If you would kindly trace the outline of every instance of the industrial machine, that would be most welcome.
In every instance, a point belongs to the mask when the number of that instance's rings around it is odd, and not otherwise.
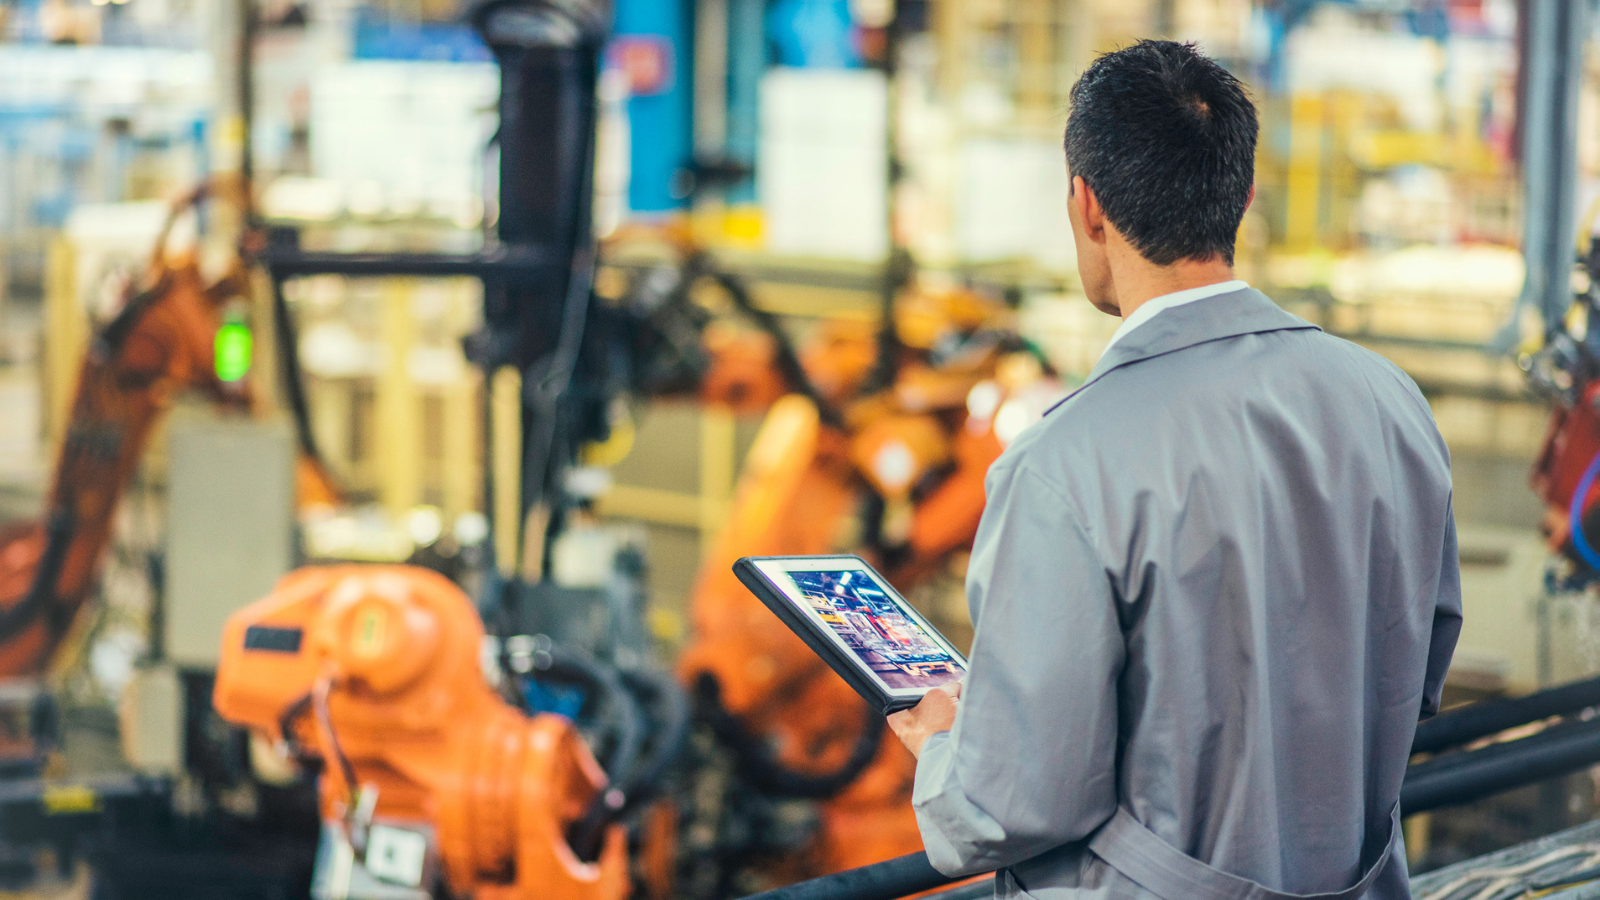
[[[289,278],[328,273],[351,277],[469,275],[485,281],[485,326],[467,348],[486,373],[512,366],[523,374],[521,521],[541,531],[515,544],[548,556],[587,502],[565,478],[585,445],[605,438],[616,396],[684,394],[767,414],[728,528],[696,588],[694,642],[677,671],[695,694],[699,721],[688,766],[674,765],[690,736],[685,692],[646,668],[633,628],[567,629],[594,597],[500,575],[491,557],[475,604],[442,577],[412,568],[302,570],[229,622],[214,699],[223,718],[258,735],[252,741],[194,722],[190,760],[214,755],[207,803],[272,798],[314,777],[321,838],[313,890],[324,897],[521,896],[538,891],[598,900],[624,894],[730,896],[752,883],[771,883],[885,858],[919,846],[908,801],[912,762],[869,711],[726,574],[737,555],[863,549],[905,590],[946,578],[977,527],[984,471],[1011,436],[1054,399],[1048,367],[1007,328],[1005,307],[964,292],[903,291],[903,278],[886,288],[882,321],[830,320],[802,351],[734,278],[702,254],[686,253],[676,280],[643,279],[612,303],[596,298],[590,217],[595,77],[609,18],[602,3],[487,0],[471,14],[502,69],[498,238],[482,251],[461,255],[324,253],[302,249],[293,231],[274,230],[258,253],[274,284],[280,350],[294,373],[295,325],[281,286]],[[182,384],[198,384],[224,400],[239,395],[213,373],[217,304],[242,285],[204,287],[190,271],[161,271],[164,292],[140,296],[98,344],[85,372],[156,347],[166,368],[136,368],[156,402]],[[0,555],[8,583],[38,583],[93,559],[54,540],[47,528]],[[131,467],[134,443],[89,427],[67,442],[63,472],[121,451]],[[693,301],[692,289],[711,279],[755,330],[726,329]],[[33,623],[44,594],[30,592],[12,609],[28,611],[34,667],[54,626]],[[303,397],[292,377],[286,391],[306,452],[314,454]],[[105,484],[78,471],[56,487],[66,509],[84,487]],[[61,533],[91,537],[81,513],[52,520]],[[127,374],[87,377],[126,387]]]
[[[434,896],[442,883],[453,897],[623,900],[629,889],[623,831],[607,824],[597,846],[581,860],[567,836],[593,806],[606,809],[606,777],[570,719],[550,712],[529,716],[514,708],[490,687],[479,663],[485,633],[471,601],[445,577],[423,569],[375,566],[308,568],[289,575],[272,595],[235,615],[226,628],[215,693],[216,708],[224,717],[267,735],[283,753],[324,761],[319,794],[324,826],[315,897],[375,896],[387,884],[387,896]]]
[[[946,342],[910,342],[890,386],[853,398],[869,369],[848,362],[872,361],[873,332],[835,323],[805,357],[823,385],[816,400],[792,394],[774,404],[753,446],[725,529],[701,570],[691,602],[693,638],[677,665],[710,719],[743,755],[744,772],[758,790],[823,800],[809,874],[846,868],[913,851],[921,846],[909,800],[914,761],[852,691],[736,581],[731,563],[746,555],[821,554],[845,549],[863,552],[910,598],[931,596],[920,589],[941,576],[962,610],[959,555],[969,548],[984,504],[984,473],[1016,431],[1038,417],[1061,393],[1039,360],[1009,333],[983,328],[997,316],[967,295],[913,297],[904,316],[943,320],[947,328],[926,331]]]
[[[0,538],[0,677],[33,676],[42,671],[90,593],[111,530],[112,514],[143,453],[150,430],[177,392],[188,389],[200,390],[219,402],[238,405],[246,402],[240,372],[227,381],[219,376],[215,362],[216,337],[222,325],[222,306],[243,292],[242,272],[237,270],[213,284],[205,284],[193,255],[169,259],[164,246],[174,220],[200,200],[198,192],[172,208],[143,285],[128,297],[119,314],[96,335],[81,370],[42,525],[17,526]]]
[[[143,456],[150,433],[177,393],[194,390],[227,407],[245,405],[247,360],[232,359],[219,371],[217,352],[224,329],[224,307],[243,293],[244,281],[239,267],[208,284],[192,253],[168,254],[166,244],[174,222],[204,199],[203,188],[175,203],[169,212],[142,283],[130,286],[119,311],[94,337],[82,363],[42,523],[18,523],[0,529],[0,708],[10,727],[0,747],[0,778],[31,778],[39,775],[59,741],[54,699],[42,676],[93,597],[103,556],[111,539],[113,515]]]
[[[694,696],[698,717],[730,760],[704,753],[692,771],[682,871],[686,891],[697,896],[719,896],[899,856],[922,846],[909,801],[914,761],[896,741],[884,739],[884,722],[736,580],[730,567],[739,556],[862,552],[953,635],[967,628],[961,572],[984,505],[984,473],[1010,440],[1060,397],[1062,389],[1043,357],[1017,337],[1008,306],[970,291],[896,285],[878,318],[840,315],[818,322],[810,340],[797,348],[772,316],[759,309],[742,280],[725,271],[681,230],[664,235],[677,260],[638,272],[625,304],[663,320],[694,324],[701,340],[657,357],[675,359],[694,377],[662,380],[658,393],[692,393],[702,402],[766,415],[744,465],[731,512],[700,570],[691,600],[691,638],[676,666],[680,678]],[[702,293],[719,294],[743,325],[692,312]]]
[[[41,524],[14,524],[0,533],[0,717],[5,723],[0,748],[0,877],[26,880],[35,870],[39,847],[51,847],[60,872],[68,876],[82,853],[100,854],[123,840],[165,842],[161,848],[193,865],[195,844],[186,842],[173,815],[174,785],[171,778],[110,771],[61,779],[62,730],[51,677],[65,651],[81,643],[97,596],[100,568],[112,539],[114,514],[142,459],[153,430],[179,393],[195,392],[225,409],[243,413],[250,404],[250,333],[242,315],[249,281],[239,259],[218,280],[206,279],[192,251],[171,251],[167,245],[175,222],[207,199],[210,187],[202,187],[173,203],[142,279],[128,288],[115,315],[93,334],[80,369]],[[283,854],[272,833],[295,817],[292,793],[253,796],[258,810],[249,827],[260,833],[232,842],[234,817],[210,817],[210,808],[194,818],[208,854],[227,842],[244,857],[273,853],[274,863],[242,867],[236,881],[295,879],[293,854]],[[230,780],[227,741],[205,741],[206,721],[171,722],[175,741],[191,743],[190,779],[209,805]],[[328,497],[333,485],[314,459],[301,460],[301,484],[319,499]],[[117,897],[118,876],[108,874],[102,892]],[[201,877],[192,889],[223,888],[216,880]],[[137,854],[110,854],[123,862]]]
[[[571,590],[551,580],[549,558],[587,500],[566,480],[581,446],[606,437],[612,401],[640,380],[632,364],[656,345],[648,321],[597,303],[592,287],[596,255],[591,222],[596,80],[610,16],[606,3],[488,0],[472,5],[468,17],[500,65],[498,232],[481,251],[465,254],[352,254],[302,249],[294,230],[274,229],[260,257],[273,283],[282,346],[295,347],[294,321],[282,291],[285,280],[324,273],[349,277],[472,276],[484,281],[484,327],[467,342],[468,357],[488,375],[510,366],[522,374],[520,509],[517,547],[535,560],[483,560],[481,596],[471,599],[442,576],[416,567],[312,568],[291,574],[266,599],[234,615],[225,631],[214,699],[223,718],[256,734],[257,764],[293,763],[284,777],[316,779],[322,827],[312,892],[318,898],[529,897],[618,900],[636,883],[644,894],[664,898],[672,880],[672,835],[653,803],[686,739],[688,711],[681,690],[645,667],[636,591]]]
[[[1582,289],[1576,293],[1566,315],[1551,326],[1543,348],[1524,359],[1531,386],[1551,400],[1553,407],[1551,421],[1531,475],[1532,486],[1547,506],[1541,525],[1552,553],[1558,554],[1571,565],[1562,580],[1574,588],[1591,582],[1600,576],[1600,497],[1595,482],[1600,472],[1600,330],[1592,326],[1600,324],[1600,261],[1593,241],[1581,260]]]

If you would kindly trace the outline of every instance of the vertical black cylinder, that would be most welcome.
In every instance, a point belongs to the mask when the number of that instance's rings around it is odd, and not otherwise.
[[[551,262],[546,279],[514,287],[489,285],[486,311],[492,328],[517,335],[514,363],[521,368],[553,349],[570,286],[571,262],[592,231],[592,174],[597,111],[596,96],[599,63],[610,16],[602,4],[566,0],[493,0],[480,6],[474,17],[501,70],[499,158],[498,236],[503,243],[536,250]]]

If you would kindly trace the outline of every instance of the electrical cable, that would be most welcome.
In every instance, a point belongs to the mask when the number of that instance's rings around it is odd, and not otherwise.
[[[824,799],[834,796],[856,780],[875,759],[887,726],[884,716],[866,706],[861,732],[848,758],[838,769],[820,776],[789,769],[776,759],[765,742],[749,733],[738,719],[720,703],[720,686],[713,675],[705,673],[696,684],[696,699],[699,714],[717,736],[733,749],[741,772],[757,788],[772,795],[800,799]]]
[[[316,441],[311,422],[303,369],[299,355],[298,328],[288,304],[281,279],[272,277],[272,305],[274,329],[276,333],[275,343],[282,372],[282,385],[296,431],[297,439],[302,453],[323,470],[324,476],[331,477],[331,473]]]
[[[10,642],[42,616],[55,597],[58,584],[75,531],[75,505],[57,496],[46,526],[46,544],[27,592],[20,602],[0,612],[0,644]],[[131,294],[117,314],[94,336],[89,352],[108,364],[120,352],[123,344],[148,311],[170,288],[170,274],[163,264],[166,242],[177,219],[207,194],[203,185],[172,205],[155,240],[151,268],[156,274],[152,284]],[[62,495],[79,487],[73,480],[60,477],[71,468],[70,461],[82,451],[81,440],[69,430],[64,440],[57,490]]]
[[[591,858],[600,851],[606,828],[634,812],[659,793],[663,776],[679,758],[687,742],[691,712],[686,696],[674,681],[663,675],[635,670],[620,670],[621,679],[642,707],[648,706],[640,695],[652,697],[657,701],[657,716],[653,717],[654,747],[629,774],[616,780],[595,799],[571,830],[571,845],[581,858]]]
[[[185,213],[194,208],[210,194],[209,182],[204,182],[172,203],[153,243],[152,254],[149,265],[155,279],[146,287],[133,291],[120,310],[96,335],[91,345],[92,351],[102,354],[102,358],[109,361],[120,351],[123,343],[151,306],[165,294],[171,283],[171,275],[165,264],[167,242],[179,218]]]
[[[329,704],[329,697],[333,684],[331,677],[324,676],[315,682],[310,696],[317,725],[334,758],[347,795],[347,818],[358,806],[359,787],[353,766],[343,750],[333,726]]]
[[[599,697],[599,707],[611,720],[609,724],[614,743],[602,765],[613,784],[625,781],[631,774],[637,764],[643,741],[643,716],[636,702],[615,670],[573,651],[554,648],[536,655],[534,666],[537,674],[575,681],[591,687]]]
[[[1582,517],[1585,502],[1597,476],[1600,475],[1600,452],[1597,452],[1584,471],[1569,506],[1569,520],[1570,538],[1574,548],[1582,559],[1586,563],[1595,571],[1600,572],[1600,554],[1591,546],[1584,533],[1582,525]]]
[[[610,783],[568,829],[568,842],[580,860],[591,861],[596,860],[603,845],[605,828],[627,805],[627,790],[635,783],[644,736],[644,715],[635,696],[625,685],[618,671],[576,652],[552,648],[535,654],[534,669],[544,675],[576,681],[591,687],[600,698],[600,707],[609,718],[613,744],[602,765]]]
[[[1515,896],[1523,892],[1522,879],[1552,864],[1581,856],[1578,867],[1586,868],[1600,862],[1600,844],[1580,844],[1556,849],[1533,859],[1511,865],[1470,870],[1455,880],[1420,896],[1419,900],[1487,900],[1497,897]],[[1469,886],[1476,887],[1476,891],[1468,895],[1461,895],[1462,889]],[[1507,888],[1517,888],[1512,895],[1499,894]]]
[[[560,402],[565,396],[579,361],[592,293],[595,254],[592,237],[574,253],[556,349],[531,365],[524,372],[524,394],[529,410],[533,412],[534,425],[524,461],[522,507],[525,514],[542,500],[554,452]],[[584,191],[592,190],[593,162],[585,166]],[[518,542],[518,570],[523,562],[521,558],[523,541]],[[546,363],[543,373],[535,374],[540,363]]]
[[[690,260],[687,266],[693,277],[706,277],[722,288],[736,308],[754,322],[761,331],[773,338],[775,345],[775,366],[788,384],[789,389],[804,396],[812,402],[824,423],[841,428],[844,420],[837,410],[823,398],[802,365],[791,338],[783,329],[776,315],[756,305],[747,285],[741,277],[716,267],[709,262],[710,256],[702,251]]]
[[[287,707],[279,719],[278,723],[281,739],[288,748],[291,754],[298,756],[304,755],[303,749],[299,747],[294,737],[292,728],[294,720],[304,713],[310,708],[312,701],[312,694],[308,692]]]
[[[92,353],[99,354],[100,358],[109,361],[119,352],[124,342],[151,306],[163,296],[170,284],[170,275],[163,268],[152,285],[134,293],[124,304],[122,308],[112,320],[105,325],[90,345]]]
[[[678,760],[686,746],[693,713],[687,697],[675,680],[665,674],[644,670],[621,670],[622,679],[637,696],[642,694],[656,699],[656,714],[653,718],[655,735],[653,751],[637,766],[627,793],[625,807],[619,811],[619,816],[632,811],[655,795],[663,777]]]

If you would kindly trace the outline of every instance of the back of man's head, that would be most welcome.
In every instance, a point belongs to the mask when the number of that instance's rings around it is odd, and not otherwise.
[[[1256,111],[1238,80],[1191,45],[1165,41],[1144,41],[1098,58],[1074,85],[1064,144],[1071,175],[1082,177],[1095,194],[1106,217],[1148,261],[1164,266],[1183,259],[1222,259],[1232,265],[1236,234],[1251,195],[1258,125]]]

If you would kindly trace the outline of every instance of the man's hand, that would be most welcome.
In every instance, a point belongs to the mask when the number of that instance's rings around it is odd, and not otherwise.
[[[914,757],[918,757],[926,740],[934,734],[951,730],[953,726],[961,691],[961,681],[953,681],[930,690],[915,707],[891,714],[887,719],[889,726]]]

